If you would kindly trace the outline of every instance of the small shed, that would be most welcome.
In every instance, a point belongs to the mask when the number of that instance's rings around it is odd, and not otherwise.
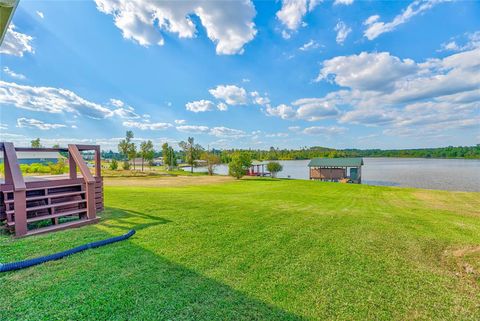
[[[363,164],[363,158],[313,158],[308,165],[309,169],[309,176],[311,180],[331,181],[335,182],[342,181],[346,181],[354,183],[361,183],[361,168]]]

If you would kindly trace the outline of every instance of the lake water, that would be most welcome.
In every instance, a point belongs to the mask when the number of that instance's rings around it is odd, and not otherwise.
[[[429,159],[407,158],[364,158],[364,165],[362,168],[362,183],[372,185],[396,186],[458,191],[475,191],[480,192],[480,160],[454,159]],[[293,160],[289,161],[279,161],[283,166],[283,171],[278,174],[279,178],[309,179],[308,174],[308,166],[309,160]],[[218,174],[224,175],[228,174],[228,165],[218,165],[214,171]],[[205,171],[205,168],[195,168],[195,171]]]

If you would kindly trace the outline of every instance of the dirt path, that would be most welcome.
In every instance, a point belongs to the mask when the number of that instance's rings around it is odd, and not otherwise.
[[[164,177],[120,177],[104,178],[105,186],[130,186],[153,187],[178,187],[187,186],[204,185],[224,183],[233,181],[233,178],[228,176],[180,176],[170,177],[166,176]]]

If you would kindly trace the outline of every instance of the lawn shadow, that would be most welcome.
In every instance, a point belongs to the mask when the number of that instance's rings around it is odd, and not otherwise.
[[[303,318],[243,293],[217,280],[207,277],[196,271],[174,262],[175,257],[165,258],[139,245],[149,236],[144,233],[135,235],[130,239],[73,255],[63,260],[55,261],[18,271],[5,273],[1,276],[2,294],[10,300],[0,300],[0,319],[5,320],[23,319],[64,320],[68,319],[77,320],[305,320]],[[109,238],[113,235],[98,227],[93,225],[82,230],[101,238]],[[24,280],[20,285],[17,280]]]
[[[117,228],[123,230],[129,230],[134,229],[138,231],[151,227],[158,225],[170,223],[172,221],[155,215],[151,215],[144,213],[132,210],[127,210],[118,208],[110,207],[105,207],[105,211],[107,218],[104,220],[102,220],[102,225],[112,228]],[[102,215],[100,212],[100,216]]]

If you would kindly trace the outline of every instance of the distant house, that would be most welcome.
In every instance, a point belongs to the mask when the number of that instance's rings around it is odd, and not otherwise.
[[[45,164],[52,163],[56,164],[60,161],[65,162],[66,158],[58,152],[17,152],[17,157],[19,164],[27,164],[29,165],[35,163]],[[0,162],[4,163],[3,162],[3,153],[0,153]]]
[[[311,180],[331,181],[336,182],[340,181],[357,183],[361,183],[361,168],[363,164],[363,158],[313,158],[308,165],[309,169],[309,176]]]

